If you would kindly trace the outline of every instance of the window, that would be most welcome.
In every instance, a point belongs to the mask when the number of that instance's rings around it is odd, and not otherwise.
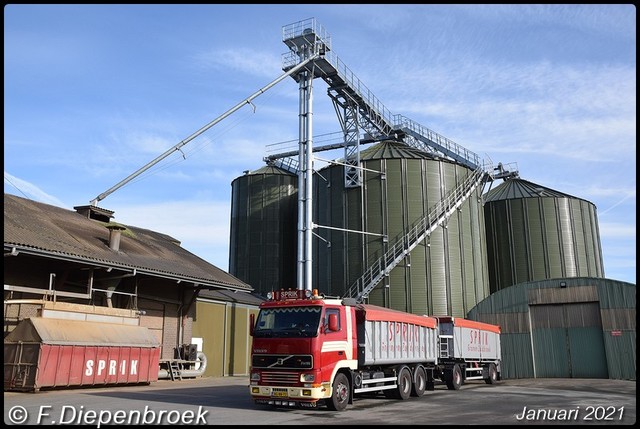
[[[325,328],[324,332],[335,332],[333,331],[329,331],[329,317],[331,314],[335,314],[337,318],[338,322],[338,328],[336,332],[340,330],[341,329],[340,322],[340,310],[336,308],[327,308],[325,312],[325,317],[323,323],[324,328]]]

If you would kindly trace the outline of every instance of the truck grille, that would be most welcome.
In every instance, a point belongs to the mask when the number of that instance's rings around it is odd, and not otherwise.
[[[252,360],[252,368],[279,369],[302,369],[311,370],[313,367],[313,357],[310,355],[286,355],[254,354]]]
[[[299,373],[291,372],[262,372],[262,383],[266,385],[287,385],[289,386],[299,382]]]

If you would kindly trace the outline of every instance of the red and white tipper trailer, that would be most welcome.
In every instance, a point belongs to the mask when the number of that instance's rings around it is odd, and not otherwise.
[[[291,290],[270,292],[269,300],[261,304],[259,314],[251,320],[250,329],[253,337],[249,389],[255,403],[283,407],[302,407],[313,408],[323,403],[331,410],[341,411],[353,402],[354,395],[369,392],[382,392],[386,397],[404,400],[412,396],[422,396],[426,390],[433,390],[436,381],[444,381],[449,389],[456,390],[467,380],[482,379],[488,384],[493,384],[500,379],[500,330],[498,326],[458,318],[421,316],[372,305],[358,303],[352,299],[327,298],[318,295],[317,291]]]
[[[438,320],[439,338],[439,365],[443,380],[449,389],[458,390],[465,380],[483,379],[487,384],[493,384],[500,379],[501,366],[500,326],[448,316],[434,316]]]

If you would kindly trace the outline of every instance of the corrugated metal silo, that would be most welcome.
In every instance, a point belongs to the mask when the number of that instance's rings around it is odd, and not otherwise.
[[[272,166],[266,166],[237,178],[232,183],[231,223],[229,272],[254,288],[256,292],[263,294],[275,289],[296,287],[296,247],[297,203],[297,176],[286,171]]]
[[[596,209],[593,203],[517,178],[507,180],[485,195],[484,215],[486,224],[488,267],[491,293],[506,287],[528,281],[568,277],[604,277],[604,272]]]
[[[363,168],[363,187],[345,189],[343,167],[339,165],[330,166],[318,172],[324,179],[315,179],[315,220],[320,226],[316,231],[321,238],[314,243],[314,286],[324,293],[343,296],[369,265],[382,255],[389,245],[381,235],[386,235],[390,243],[416,221],[425,216],[434,205],[472,173],[470,169],[452,162],[439,159],[401,143],[382,142],[360,152]],[[477,303],[489,295],[486,265],[486,250],[483,213],[481,207],[481,187],[479,187],[448,220],[444,227],[439,227],[412,251],[408,257],[391,271],[389,277],[369,294],[369,302],[412,313],[463,316]],[[368,235],[324,229],[323,225],[380,235]]]

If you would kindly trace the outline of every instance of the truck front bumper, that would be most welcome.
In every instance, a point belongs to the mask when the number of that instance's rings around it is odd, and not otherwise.
[[[315,407],[320,399],[324,399],[331,396],[331,390],[330,383],[325,383],[316,387],[291,387],[252,385],[249,386],[250,393],[255,403],[279,406],[289,406],[293,407],[297,406],[311,408]]]

